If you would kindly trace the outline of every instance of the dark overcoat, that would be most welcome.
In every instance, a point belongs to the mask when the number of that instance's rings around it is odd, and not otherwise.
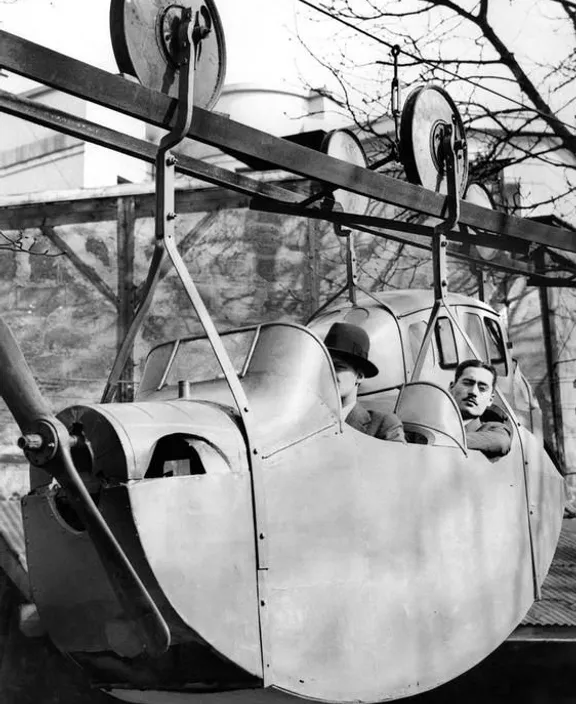
[[[402,423],[399,417],[392,413],[384,413],[377,411],[367,410],[357,403],[348,414],[345,420],[347,424],[359,431],[379,439],[406,442],[405,438]]]

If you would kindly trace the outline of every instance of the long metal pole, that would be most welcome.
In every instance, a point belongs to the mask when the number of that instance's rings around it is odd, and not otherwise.
[[[540,286],[539,292],[547,374],[553,423],[554,450],[562,467],[565,468],[565,453],[563,417],[557,371],[558,358],[557,347],[557,333],[554,307],[550,305],[550,292],[546,287]],[[536,252],[538,270],[543,270],[545,263],[545,254],[541,252]]]

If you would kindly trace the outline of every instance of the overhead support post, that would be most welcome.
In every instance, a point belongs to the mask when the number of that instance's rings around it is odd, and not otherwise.
[[[432,238],[432,255],[434,286],[434,303],[420,349],[415,363],[411,381],[419,379],[431,341],[433,332],[441,309],[445,310],[448,316],[472,349],[472,345],[457,319],[453,314],[446,300],[448,289],[448,275],[446,254],[447,248],[447,241],[446,234],[458,223],[460,211],[460,202],[453,125],[445,124],[443,130],[440,146],[440,153],[447,180],[447,211],[445,219],[435,226]]]
[[[558,352],[555,307],[552,300],[552,293],[548,287],[539,285],[539,293],[547,373],[554,430],[553,443],[555,452],[561,466],[565,471],[565,455],[563,418],[558,370]],[[543,271],[546,263],[544,251],[538,250],[535,254],[536,262],[538,271]]]
[[[122,347],[122,342],[131,324],[134,314],[134,267],[135,245],[135,202],[133,197],[120,198],[117,203],[117,289],[118,306],[117,331],[118,349]],[[129,351],[125,366],[121,373],[123,378],[119,380],[118,399],[121,403],[133,401],[134,393],[134,369],[133,344]]]

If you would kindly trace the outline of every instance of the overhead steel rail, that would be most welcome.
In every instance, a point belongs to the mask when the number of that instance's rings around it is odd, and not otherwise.
[[[325,220],[382,238],[410,245],[423,250],[432,250],[429,241],[433,234],[433,227],[417,223],[335,211],[328,212],[317,203],[303,206],[303,194],[271,182],[266,182],[224,169],[179,152],[176,171],[237,193],[248,199],[240,206],[283,214]],[[155,162],[157,148],[155,144],[117,131],[85,119],[0,89],[0,111],[103,147],[110,148],[127,155],[151,163]],[[529,285],[574,286],[574,280],[567,276],[551,276],[543,271],[538,272],[532,264],[501,256],[498,261],[487,261],[473,254],[450,250],[446,253],[453,258],[497,271],[527,276]],[[486,233],[476,233],[472,240],[469,232],[458,227],[445,234],[450,241],[490,247],[506,252],[519,251],[525,255],[532,243],[513,238]],[[576,264],[563,257],[562,262],[552,270],[555,274],[562,273],[576,274]],[[27,209],[29,205],[14,206],[8,200],[7,205],[0,205],[0,211],[10,207],[10,220],[18,221],[17,208]],[[554,258],[562,256],[542,245],[538,245]],[[299,184],[309,190],[311,182],[303,179]]]
[[[448,210],[448,197],[407,182],[346,162],[233,121],[214,112],[196,107],[187,137],[243,157],[264,160],[278,168],[321,183],[328,189],[342,188],[366,197],[414,211],[439,220],[444,218]],[[176,110],[177,100],[146,88],[119,75],[112,74],[4,31],[0,31],[0,67],[53,88],[169,130]],[[462,201],[458,224],[498,236],[489,238],[489,246],[509,250],[511,242],[508,238],[576,253],[576,238],[571,231],[512,216]],[[289,191],[210,165],[189,160],[187,172],[201,179],[233,190],[258,196],[268,201],[267,208],[277,203],[280,208],[298,205],[302,197]],[[21,101],[5,93],[1,95],[0,110],[34,121],[42,111],[42,106]],[[108,145],[120,151],[129,151],[131,137],[125,137],[125,145]],[[67,132],[66,118],[52,126]],[[350,216],[348,222],[362,224],[358,216]],[[390,220],[379,219],[381,226],[390,227]],[[90,139],[89,129],[85,138]]]

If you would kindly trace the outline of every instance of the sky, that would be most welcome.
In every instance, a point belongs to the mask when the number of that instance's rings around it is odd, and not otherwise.
[[[271,0],[215,0],[224,27],[227,55],[226,81],[230,83],[248,82],[271,83],[281,78],[288,82],[297,82],[298,70],[293,53],[299,53],[302,65],[309,64],[304,70],[310,72],[314,67],[303,51],[298,49],[294,34],[295,22],[295,2],[291,0],[274,0],[274,12],[270,12]],[[0,0],[0,28],[106,70],[117,71],[109,35],[108,18],[110,0]],[[18,92],[25,84],[22,79],[12,79],[2,84],[5,89]]]
[[[309,46],[320,55],[331,57],[343,51],[357,57],[356,81],[360,86],[370,72],[360,65],[379,56],[389,60],[389,50],[366,39],[358,41],[353,35],[354,47],[345,36],[351,32],[327,18],[312,12],[313,21],[309,21],[310,12],[297,0],[214,0],[224,27],[227,51],[226,83],[257,83],[261,85],[302,85],[303,81],[314,87],[326,85],[334,87],[329,75],[311,58],[298,40],[298,33],[305,37]],[[0,28],[110,71],[117,72],[109,35],[108,18],[110,0],[0,0]],[[515,53],[532,61],[533,70],[538,71],[537,62],[547,63],[550,59],[564,52],[573,39],[572,34],[546,31],[546,17],[538,0],[493,0],[491,17],[497,30],[512,42]],[[22,78],[11,77],[0,82],[1,87],[18,93],[30,86]],[[377,75],[370,73],[370,80],[389,82],[391,71],[387,68]],[[367,0],[354,0],[354,7],[361,7]],[[406,7],[416,0],[403,0]],[[126,0],[140,3],[145,0]]]

